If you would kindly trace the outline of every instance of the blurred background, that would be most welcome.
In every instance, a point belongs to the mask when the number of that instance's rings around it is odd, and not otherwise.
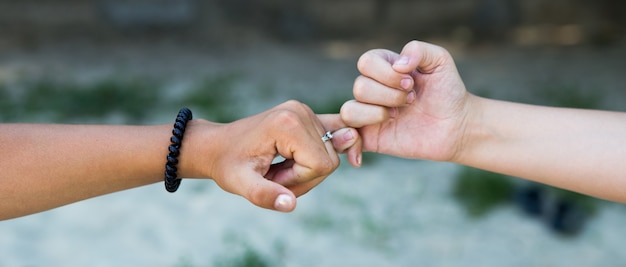
[[[357,58],[368,49],[383,48],[398,51],[410,40],[423,40],[443,46],[451,52],[468,89],[478,95],[526,103],[626,111],[624,81],[626,66],[626,2],[614,0],[463,0],[328,0],[306,1],[270,0],[55,0],[0,0],[0,120],[11,122],[147,124],[170,123],[181,106],[189,106],[197,116],[224,123],[257,113],[290,99],[301,100],[319,113],[338,112],[342,103],[351,98]],[[622,248],[626,207],[519,179],[444,163],[410,160],[367,154],[362,169],[343,165],[321,185],[300,199],[295,212],[286,215],[259,209],[242,198],[225,193],[211,181],[186,180],[177,194],[167,194],[161,183],[100,197],[34,215],[0,223],[0,266],[355,266],[624,266],[626,258]]]

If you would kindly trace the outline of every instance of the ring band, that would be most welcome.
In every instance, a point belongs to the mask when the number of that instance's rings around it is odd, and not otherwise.
[[[332,139],[333,137],[333,136],[330,131],[327,131],[321,138],[324,143]]]

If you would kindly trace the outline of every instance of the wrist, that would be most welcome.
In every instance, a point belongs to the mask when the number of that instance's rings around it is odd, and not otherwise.
[[[189,121],[181,147],[180,151],[178,171],[180,178],[212,178],[212,174],[213,166],[221,152],[219,139],[221,140],[218,133],[219,124],[210,122],[202,119],[194,119]]]
[[[465,165],[471,165],[472,160],[477,152],[481,148],[481,144],[490,139],[492,135],[486,126],[485,117],[485,102],[490,100],[469,94],[466,104],[466,112],[461,130],[461,135],[459,138],[459,143],[455,155],[451,161],[452,162]]]

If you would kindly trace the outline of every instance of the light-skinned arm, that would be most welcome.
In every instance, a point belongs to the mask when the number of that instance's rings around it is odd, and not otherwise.
[[[341,111],[342,118],[350,127],[359,127],[364,150],[411,158],[453,162],[543,183],[618,202],[626,202],[626,165],[620,161],[626,157],[626,113],[540,106],[494,100],[475,96],[467,91],[449,53],[441,47],[422,42],[412,41],[406,45],[400,54],[381,49],[368,51],[359,59],[358,68],[362,75],[356,79],[354,86],[355,101],[345,103]]]

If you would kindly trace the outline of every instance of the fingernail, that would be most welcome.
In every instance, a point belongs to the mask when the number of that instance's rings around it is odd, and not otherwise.
[[[354,139],[354,135],[352,131],[348,129],[346,133],[343,134],[343,140],[346,141],[350,141]]]
[[[410,104],[414,102],[416,98],[416,95],[415,91],[412,90],[407,96],[407,104]]]
[[[393,65],[407,65],[409,61],[409,58],[405,56],[400,57],[396,62],[395,61]]]
[[[411,88],[412,87],[412,83],[413,83],[412,79],[408,78],[406,78],[401,80],[400,84],[402,88],[407,90]]]
[[[293,200],[291,196],[287,194],[281,194],[276,198],[274,206],[276,210],[281,211],[291,211],[292,209],[293,204]]]
[[[395,118],[397,115],[397,108],[393,107],[394,108],[390,108],[389,112],[390,118]]]
[[[360,167],[362,164],[362,154],[358,154],[356,160],[357,165]]]

